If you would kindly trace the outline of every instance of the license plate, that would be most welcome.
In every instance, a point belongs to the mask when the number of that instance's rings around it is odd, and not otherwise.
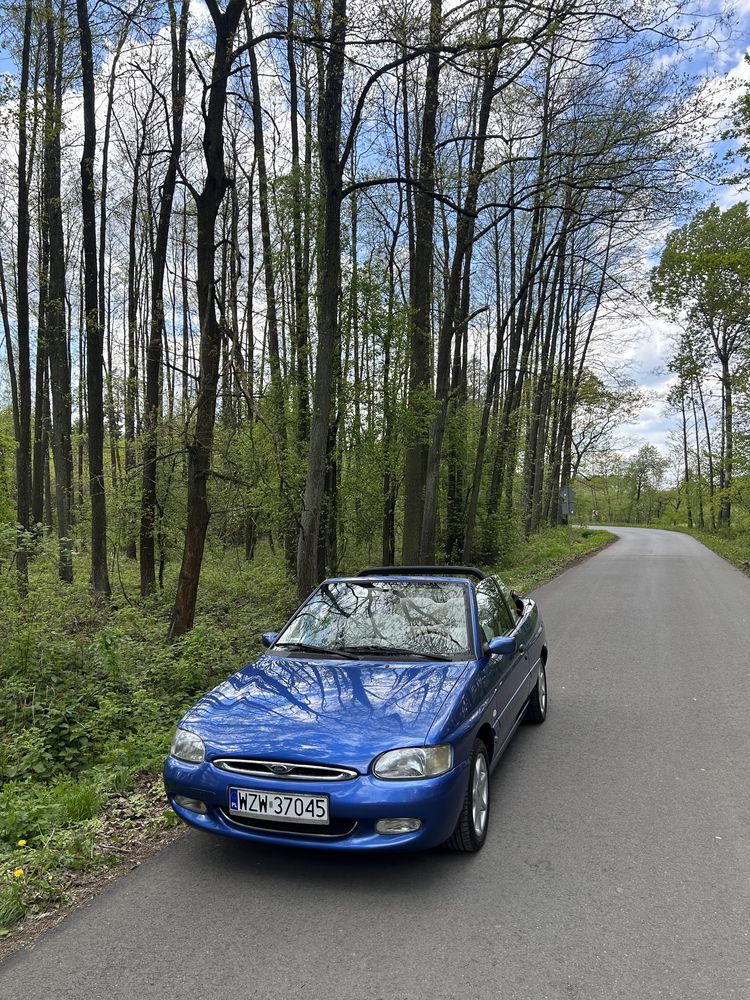
[[[329,798],[325,795],[314,795],[276,792],[254,789],[243,789],[231,787],[229,791],[229,814],[239,816],[288,823],[329,825]]]

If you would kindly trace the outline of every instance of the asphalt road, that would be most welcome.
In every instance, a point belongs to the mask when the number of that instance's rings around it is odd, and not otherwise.
[[[499,1000],[726,1000],[750,995],[750,581],[689,537],[661,531],[618,529],[618,543],[537,591],[549,635],[550,715],[543,727],[522,727],[492,780],[493,816],[487,845],[473,858],[438,852],[420,856],[362,858],[246,846],[190,832],[0,967],[1,1000],[173,1000],[197,996],[210,1000],[452,1000],[459,997]]]

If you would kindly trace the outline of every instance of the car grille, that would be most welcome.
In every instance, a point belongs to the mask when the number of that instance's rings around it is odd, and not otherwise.
[[[339,781],[350,780],[358,776],[358,772],[352,769],[334,766],[325,765],[239,758],[219,758],[212,761],[213,765],[221,770],[252,777],[314,781]]]
[[[332,817],[328,825],[323,828],[318,824],[285,823],[252,818],[244,818],[231,815],[224,807],[218,810],[224,819],[231,824],[245,829],[276,834],[291,835],[329,839],[345,838],[353,833],[357,826],[356,820]]]

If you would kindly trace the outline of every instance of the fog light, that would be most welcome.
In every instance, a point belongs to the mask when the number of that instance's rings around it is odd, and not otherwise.
[[[419,829],[422,825],[421,820],[414,818],[389,818],[378,820],[375,825],[376,832],[383,834],[389,834],[393,835],[413,832]]]
[[[202,814],[206,814],[208,811],[206,804],[202,801],[190,797],[179,795],[174,795],[174,802],[178,805],[187,810]]]

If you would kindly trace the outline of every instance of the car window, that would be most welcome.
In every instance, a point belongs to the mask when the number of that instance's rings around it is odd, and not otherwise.
[[[481,631],[485,641],[488,641],[495,636],[508,634],[514,628],[514,621],[511,617],[495,582],[488,578],[477,584],[475,589],[477,601],[478,617]]]
[[[520,617],[520,612],[512,596],[509,588],[499,578],[495,578],[495,581],[503,597],[509,611],[512,623],[515,624]]]
[[[324,647],[330,650],[366,648],[370,651],[396,649],[420,655],[438,655],[453,658],[466,658],[469,653],[467,617],[467,587],[460,582],[381,580],[325,582],[299,610],[277,641],[279,645],[297,643]]]

